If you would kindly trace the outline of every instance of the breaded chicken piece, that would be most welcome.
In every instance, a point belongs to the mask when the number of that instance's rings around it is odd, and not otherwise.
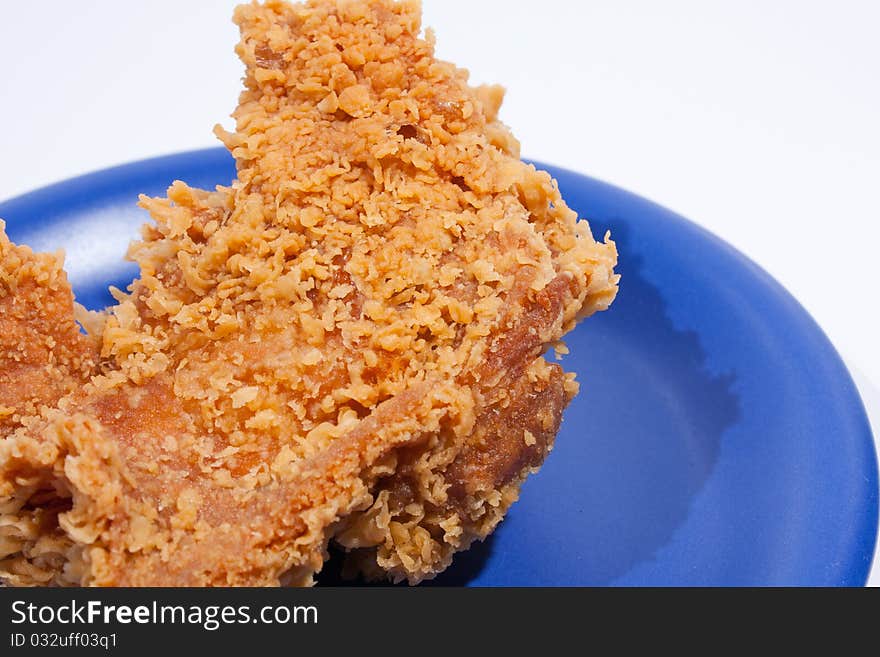
[[[21,426],[24,420],[39,413],[41,409],[54,406],[60,399],[88,381],[97,368],[97,345],[94,339],[82,333],[76,321],[73,293],[62,268],[63,258],[58,255],[33,253],[29,248],[13,245],[6,236],[4,223],[0,220],[0,442]],[[10,565],[1,560],[8,555],[24,555],[17,560],[20,571],[9,576],[14,583],[20,575],[27,582],[42,583],[51,581],[63,565],[58,546],[65,540],[57,528],[57,514],[65,508],[55,503],[57,495],[42,496],[38,491],[29,489],[27,480],[18,480],[17,499],[5,499],[0,504],[0,573]],[[20,500],[31,500],[26,508],[16,502]]]
[[[102,332],[102,372],[0,443],[0,493],[7,525],[19,510],[44,504],[65,505],[56,522],[67,540],[53,583],[104,585],[266,585],[311,583],[332,537],[355,550],[359,567],[415,582],[443,570],[454,552],[489,533],[515,498],[521,480],[548,452],[564,406],[577,390],[572,379],[539,357],[580,319],[609,305],[617,291],[614,244],[597,242],[562,200],[550,176],[518,161],[518,144],[496,117],[502,94],[497,88],[471,89],[465,72],[434,58],[432,36],[419,40],[419,7],[411,2],[322,2],[293,5],[274,1],[237,8],[246,80],[233,133],[217,130],[237,161],[238,177],[231,187],[207,193],[176,182],[165,199],[141,199],[155,221],[130,252],[143,273],[109,313]],[[4,562],[10,582],[27,584],[27,554],[9,554]]]
[[[560,368],[539,358],[510,388],[496,390],[497,400],[486,408],[477,419],[472,434],[463,440],[448,431],[431,437],[427,444],[400,449],[396,471],[378,484],[371,508],[345,519],[335,541],[350,551],[343,570],[350,577],[358,572],[373,580],[390,579],[397,582],[406,580],[414,584],[442,572],[451,562],[455,552],[467,549],[476,540],[482,540],[492,532],[519,494],[519,488],[527,475],[537,470],[551,449],[566,406],[576,392],[578,386]]]
[[[52,406],[62,397],[89,379],[94,370],[97,351],[95,341],[82,333],[75,319],[73,294],[63,269],[63,258],[58,255],[33,253],[29,248],[13,245],[5,234],[5,223],[0,219],[0,439],[21,425],[21,418],[36,414],[41,406]]]

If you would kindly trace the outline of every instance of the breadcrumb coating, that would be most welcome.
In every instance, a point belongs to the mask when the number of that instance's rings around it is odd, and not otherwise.
[[[162,199],[141,197],[153,220],[129,252],[142,274],[100,321],[100,369],[85,360],[72,370],[89,374],[87,383],[46,398],[44,411],[15,402],[15,431],[0,442],[0,527],[8,528],[0,552],[0,573],[12,584],[157,585],[248,585],[309,584],[322,565],[331,538],[351,551],[351,564],[369,575],[416,582],[443,571],[456,551],[489,534],[516,498],[521,482],[549,452],[565,406],[578,390],[573,378],[540,357],[583,317],[608,307],[617,292],[616,251],[612,241],[598,242],[565,204],[552,177],[519,160],[519,144],[497,117],[503,94],[499,87],[470,87],[467,72],[434,58],[433,34],[420,38],[420,8],[416,2],[315,0],[297,5],[273,0],[236,8],[241,37],[237,50],[247,70],[233,131],[215,130],[236,159],[237,179],[231,186],[203,192],[177,181]],[[38,532],[22,519],[47,506],[54,510]],[[41,535],[54,537],[39,565],[30,546]],[[32,313],[40,301],[12,294]]]
[[[50,407],[88,381],[97,368],[97,345],[95,340],[83,334],[74,319],[76,312],[72,291],[62,268],[62,255],[35,254],[28,248],[13,245],[6,236],[4,222],[0,221],[0,442],[5,440],[29,418]],[[30,489],[27,481],[20,480],[15,499],[0,499],[0,571],[16,568],[9,581],[50,582],[64,563],[63,554],[70,542],[58,529],[57,514],[66,508],[55,492]],[[26,508],[19,504],[21,499],[32,500]],[[9,561],[7,555],[21,555]]]
[[[22,418],[36,414],[42,405],[52,405],[90,377],[95,367],[96,347],[94,341],[82,333],[74,318],[75,310],[73,295],[63,269],[63,255],[35,254],[29,248],[12,244],[5,233],[5,223],[0,219],[0,439],[21,425]]]

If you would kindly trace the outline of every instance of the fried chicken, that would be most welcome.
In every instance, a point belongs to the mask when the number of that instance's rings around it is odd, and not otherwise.
[[[88,381],[97,368],[98,345],[94,339],[82,333],[74,318],[76,312],[72,292],[62,267],[63,260],[60,256],[34,253],[28,248],[12,245],[5,233],[5,224],[0,220],[0,442],[43,408],[50,407]],[[23,479],[17,483],[16,496],[0,500],[0,558],[12,554],[23,555],[13,563],[0,562],[0,569],[13,568],[8,574],[9,581],[49,582],[64,562],[58,555],[59,547],[67,539],[58,531],[57,514],[65,509],[57,494],[30,488]],[[19,503],[30,500],[26,508]]]
[[[549,175],[519,161],[518,143],[496,118],[503,94],[498,87],[471,88],[465,72],[433,57],[433,34],[420,39],[420,8],[413,2],[315,0],[299,6],[273,0],[236,9],[246,75],[234,132],[216,131],[235,157],[238,177],[230,187],[205,192],[175,182],[165,199],[141,199],[154,219],[130,252],[142,273],[100,325],[100,368],[82,361],[87,380],[16,420],[21,426],[0,442],[0,523],[4,528],[0,567],[8,582],[101,585],[307,585],[321,568],[331,538],[352,551],[352,564],[366,573],[417,582],[446,568],[454,552],[489,534],[515,499],[522,480],[545,459],[566,405],[578,389],[572,377],[540,357],[583,317],[608,307],[617,292],[614,242],[598,242],[565,204]],[[51,508],[40,531],[54,542],[37,556],[22,519]]]
[[[577,387],[558,365],[549,365],[540,357],[508,388],[496,390],[495,398],[477,418],[471,435],[462,439],[447,431],[431,437],[429,444],[400,449],[396,472],[379,483],[374,502],[367,511],[350,515],[333,539],[349,551],[344,570],[350,576],[359,572],[369,579],[417,582],[434,576],[450,565],[454,553],[489,535],[518,496],[520,486],[528,474],[537,470],[552,447],[565,407],[575,393]]]
[[[5,224],[0,220],[0,439],[20,426],[22,418],[35,414],[41,406],[51,405],[89,379],[94,370],[97,347],[94,341],[81,332],[74,318],[75,313],[73,295],[63,269],[63,257],[50,254],[35,254],[29,248],[13,245],[5,234]]]

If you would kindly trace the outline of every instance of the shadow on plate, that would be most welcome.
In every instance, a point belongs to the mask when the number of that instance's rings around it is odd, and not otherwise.
[[[547,542],[547,581],[586,585],[609,585],[640,563],[652,559],[687,518],[694,499],[710,475],[718,459],[722,436],[739,418],[739,401],[733,390],[734,374],[714,375],[707,369],[706,356],[696,332],[678,329],[670,319],[666,303],[676,303],[674,295],[687,294],[688,290],[659,290],[645,277],[643,257],[634,250],[627,221],[618,218],[609,222],[591,221],[596,236],[610,228],[620,253],[621,292],[610,310],[588,320],[565,340],[574,354],[585,354],[576,365],[583,392],[567,411],[555,450],[535,482],[527,484],[520,510],[538,521],[533,530],[556,538]],[[569,500],[563,506],[570,515],[565,518],[558,513],[541,516],[539,507],[560,498]],[[581,564],[568,580],[553,563]],[[576,560],[565,551],[577,551]]]
[[[477,577],[484,567],[485,563],[492,553],[494,536],[489,536],[486,541],[474,544],[470,550],[457,555],[451,566],[444,572],[434,579],[423,582],[420,586],[460,587],[465,586]],[[349,579],[342,576],[345,553],[342,549],[331,545],[330,552],[330,558],[325,564],[323,569],[316,579],[318,586],[389,586],[390,582],[366,582],[361,578]],[[404,583],[397,586],[408,586]]]

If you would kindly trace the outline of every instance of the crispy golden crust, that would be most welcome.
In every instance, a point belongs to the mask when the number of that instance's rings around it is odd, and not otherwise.
[[[518,144],[496,117],[501,98],[498,88],[471,89],[465,72],[434,58],[432,40],[419,39],[419,5],[388,0],[333,2],[322,0],[296,6],[274,1],[237,8],[242,37],[238,51],[247,68],[234,134],[217,130],[237,160],[238,178],[231,187],[206,193],[176,182],[165,199],[141,199],[156,221],[130,251],[143,273],[109,313],[101,332],[102,373],[0,444],[0,490],[7,520],[51,495],[62,563],[52,581],[98,585],[260,585],[309,583],[323,561],[328,540],[343,529],[342,543],[363,548],[393,577],[417,581],[444,568],[454,551],[489,533],[512,501],[523,477],[545,457],[574,383],[538,356],[584,316],[607,307],[616,294],[615,245],[597,242],[563,202],[550,176],[518,161]],[[365,521],[361,538],[353,514],[370,519],[385,498],[401,505],[407,488],[411,495],[379,537],[376,522]],[[5,562],[9,581],[28,584],[28,555],[10,552]],[[430,535],[417,560],[410,544]]]
[[[379,482],[374,502],[367,510],[347,517],[335,537],[335,541],[350,551],[345,566],[349,574],[359,571],[371,579],[407,580],[414,584],[440,573],[451,563],[454,553],[468,548],[474,540],[482,540],[495,528],[518,495],[520,486],[526,476],[538,468],[551,449],[562,418],[562,412],[575,393],[577,386],[561,368],[538,358],[511,387],[500,390],[496,400],[477,419],[472,434],[462,439],[449,432],[442,432],[430,437],[426,445],[416,445],[399,450],[398,464],[393,474]]]
[[[29,248],[12,245],[4,232],[5,224],[0,220],[0,442],[4,441],[29,418],[50,407],[88,381],[97,368],[97,345],[95,340],[82,333],[74,318],[75,312],[73,294],[63,271],[61,256],[33,253]],[[0,572],[11,569],[10,582],[44,583],[51,581],[66,562],[64,554],[70,542],[57,528],[57,514],[67,508],[54,491],[30,489],[29,482],[20,479],[16,497],[0,500]],[[20,504],[25,498],[32,501],[27,507]]]
[[[5,233],[5,224],[0,220],[0,439],[20,427],[22,418],[37,413],[41,406],[52,406],[62,397],[89,379],[95,366],[96,346],[93,340],[83,334],[74,319],[74,302],[72,292],[62,268],[62,257],[49,254],[35,254],[29,248],[12,245]]]

